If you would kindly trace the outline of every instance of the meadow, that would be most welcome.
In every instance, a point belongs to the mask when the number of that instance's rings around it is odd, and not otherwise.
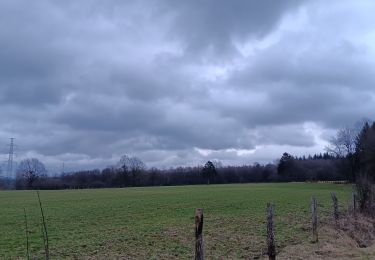
[[[344,209],[350,200],[351,190],[350,185],[307,183],[270,183],[260,184],[210,185],[134,188],[45,191],[40,192],[48,229],[51,259],[109,259],[117,257],[123,259],[192,259],[194,252],[194,210],[199,207],[204,209],[204,236],[207,259],[235,259],[261,257],[266,248],[266,204],[271,201],[275,206],[275,218],[276,242],[279,250],[288,245],[296,244],[310,239],[309,223],[311,195],[316,195],[318,202],[318,211],[321,219],[328,218],[331,213],[331,203],[330,192],[336,192],[340,205]],[[38,259],[43,258],[43,243],[41,229],[41,220],[36,191],[0,191],[0,259],[26,259],[26,246],[24,216],[24,207],[27,213],[31,255]]]

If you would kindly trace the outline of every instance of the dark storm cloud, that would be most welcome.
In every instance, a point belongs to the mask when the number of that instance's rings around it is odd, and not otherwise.
[[[143,1],[40,1],[5,0],[0,2],[0,108],[2,112],[0,132],[1,143],[5,145],[10,136],[16,136],[20,157],[38,156],[53,168],[65,161],[71,168],[102,167],[112,164],[124,153],[138,155],[150,166],[195,165],[209,159],[219,159],[226,163],[244,163],[271,161],[287,150],[297,154],[322,151],[326,139],[336,128],[365,117],[371,118],[375,107],[374,75],[375,35],[372,16],[374,8],[373,2],[337,1],[249,1],[245,0],[225,1],[175,1],[169,0]]]
[[[66,110],[59,111],[54,117],[55,122],[60,124],[67,125],[76,130],[83,131],[110,131],[112,138],[108,138],[108,142],[115,142],[123,138],[130,140],[130,142],[125,141],[125,144],[136,150],[144,148],[144,142],[148,142],[147,149],[184,149],[199,146],[203,148],[221,149],[233,145],[239,147],[251,145],[250,141],[245,139],[243,134],[238,135],[241,126],[236,121],[225,119],[217,120],[216,116],[202,110],[200,111],[186,105],[163,101],[158,102],[140,101],[124,98],[107,97],[103,96],[97,97],[93,97],[89,96],[82,99],[72,100]],[[132,142],[134,136],[142,136],[143,142]],[[227,133],[224,135],[216,129],[220,129]],[[117,137],[113,140],[113,136]]]
[[[271,1],[273,0],[259,1],[254,0],[246,1],[241,0],[227,1],[204,0],[202,1],[182,1],[164,0],[164,5],[162,10],[166,10],[172,14],[174,24],[171,28],[171,33],[175,35],[178,40],[182,40],[186,48],[189,55],[197,52],[199,56],[209,54],[211,58],[225,54],[227,59],[237,52],[234,42],[235,40],[242,41],[250,37],[258,38],[262,37],[275,27],[280,19],[286,11],[297,8],[303,1],[290,0],[286,1]]]

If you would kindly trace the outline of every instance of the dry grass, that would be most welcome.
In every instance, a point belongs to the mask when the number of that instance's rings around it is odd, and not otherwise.
[[[319,242],[317,243],[306,242],[301,244],[285,247],[279,254],[278,259],[375,259],[375,234],[374,219],[370,217],[358,214],[356,219],[351,215],[347,215],[340,218],[337,226],[332,222],[323,223],[321,228],[319,230]]]

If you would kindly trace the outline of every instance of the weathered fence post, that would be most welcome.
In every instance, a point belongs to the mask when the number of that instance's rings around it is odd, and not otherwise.
[[[269,257],[269,260],[275,260],[276,258],[276,250],[274,232],[273,213],[273,206],[271,203],[267,203],[267,244],[268,250],[267,248],[267,253]]]
[[[335,223],[335,225],[338,225],[339,212],[338,211],[338,200],[335,193],[331,193],[331,197],[333,202],[333,216]]]
[[[204,258],[204,247],[202,231],[203,231],[203,209],[198,208],[195,212],[195,260],[203,260]]]
[[[354,218],[356,218],[357,204],[357,197],[355,193],[353,191],[352,196],[352,209]]]
[[[317,214],[317,201],[314,195],[311,200],[311,208],[312,226],[312,241],[314,242],[318,242],[318,234],[317,227],[318,223]]]

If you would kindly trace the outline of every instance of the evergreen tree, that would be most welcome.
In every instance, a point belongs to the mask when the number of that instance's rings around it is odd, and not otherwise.
[[[294,165],[294,160],[293,156],[285,152],[280,159],[279,164],[278,162],[277,172],[281,180],[288,180],[291,173],[292,169]]]
[[[211,161],[208,161],[204,166],[202,169],[202,176],[207,180],[207,184],[213,183],[215,178],[217,174],[217,173],[216,169],[214,165]]]

